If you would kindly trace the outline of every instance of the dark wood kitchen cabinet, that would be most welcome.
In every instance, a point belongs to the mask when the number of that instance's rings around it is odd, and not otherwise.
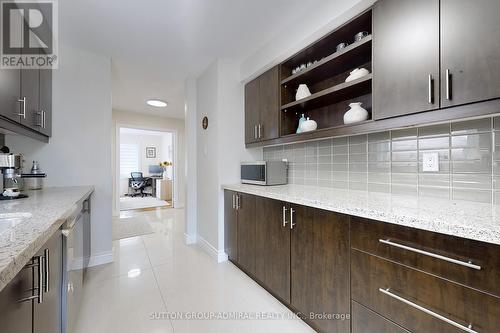
[[[18,122],[20,119],[20,101],[19,103],[20,95],[21,77],[20,70],[14,69],[0,69],[0,115],[8,119]]]
[[[290,209],[291,237],[291,306],[303,314],[333,314],[339,316],[335,318],[308,318],[310,324],[320,332],[350,332],[350,298],[349,221],[349,216],[304,206],[291,205]]]
[[[44,276],[42,281],[43,297],[43,302],[39,304],[35,304],[33,308],[33,333],[61,333],[62,329],[62,297],[63,275],[63,252],[62,235],[59,229],[46,243],[36,255],[42,258]]]
[[[278,137],[279,129],[279,66],[276,66],[245,85],[245,143],[251,143],[273,139]]]
[[[256,208],[255,203],[256,197],[248,194],[238,193],[236,196],[237,224],[238,231],[237,234],[237,242],[238,262],[240,266],[248,272],[253,275],[255,274],[256,239],[256,223],[255,218]]]
[[[20,70],[14,69],[0,69],[0,126],[10,131],[45,141],[51,136],[52,122],[52,70],[24,69]]]
[[[441,0],[441,73],[442,77],[441,92],[441,103],[442,107],[452,106],[496,98],[500,98],[500,21],[498,17],[500,10],[500,0],[483,0],[479,1],[461,0]]]
[[[225,205],[224,211],[225,213],[224,221],[225,227],[225,251],[231,261],[235,263],[248,273],[254,275],[255,271],[256,239],[255,208],[255,196],[229,191],[224,191]]]
[[[257,196],[246,195],[225,190],[225,200],[226,250],[230,258],[234,262],[281,301],[295,311],[303,315],[303,319],[320,332],[349,332],[350,322],[348,318],[350,311],[349,264],[349,217],[344,215]],[[233,225],[237,223],[237,260],[232,259],[231,248],[235,247]],[[241,212],[252,207],[255,214],[245,213],[245,218],[241,219]],[[338,316],[337,318],[311,317],[311,313],[318,315]],[[252,272],[252,257],[255,261],[255,270]]]
[[[28,265],[20,271],[0,293],[0,329],[2,333],[32,333],[32,314],[33,300],[26,300],[32,296],[33,296],[33,269],[35,270],[38,268],[32,268]],[[33,265],[36,263],[30,263]]]
[[[20,98],[23,102],[20,102],[21,110],[20,122],[21,124],[34,130],[41,128],[41,116],[39,116],[40,85],[40,71],[37,69],[26,69],[21,71],[21,85]]]
[[[52,135],[52,70],[42,69],[40,72],[40,81],[39,104],[39,123],[43,126],[40,126],[38,130],[43,134],[49,137]]]
[[[290,302],[290,231],[289,222],[286,217],[290,208],[288,203],[261,197],[256,197],[256,209],[257,241],[256,266],[256,277],[271,291],[285,302]]]
[[[62,333],[62,291],[63,277],[62,238],[61,231],[57,230],[41,249],[0,293],[0,332],[5,333]]]
[[[225,244],[225,252],[228,256],[229,260],[233,261],[233,262],[237,261],[238,256],[237,249],[237,213],[235,204],[236,200],[236,192],[226,190],[224,193],[224,218],[225,230],[224,234]]]
[[[374,31],[373,54],[373,118],[377,120],[387,118],[438,109],[440,100],[439,93],[439,0],[380,0],[375,5],[373,11],[373,27]]]

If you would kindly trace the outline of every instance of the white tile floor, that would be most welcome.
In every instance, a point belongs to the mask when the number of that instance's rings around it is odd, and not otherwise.
[[[173,332],[178,333],[197,332],[239,332],[313,332],[311,328],[299,320],[295,319],[290,311],[251,279],[229,262],[218,264],[195,245],[187,247],[184,243],[184,211],[175,209],[159,209],[154,211],[142,212],[126,212],[147,220],[152,226],[155,233],[114,242],[115,262],[103,266],[92,268],[84,292],[81,311],[79,316],[77,333],[124,333],[128,332],[141,333]],[[221,315],[239,313],[252,318],[259,314],[265,315],[282,316],[287,319],[201,320],[191,319],[165,318],[166,313],[192,315]],[[165,317],[158,319],[150,319],[157,312]]]

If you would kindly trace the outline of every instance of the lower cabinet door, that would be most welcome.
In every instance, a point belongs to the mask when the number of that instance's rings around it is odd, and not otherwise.
[[[43,277],[42,282],[43,302],[39,304],[35,301],[33,309],[34,318],[33,325],[33,333],[62,333],[62,294],[63,274],[62,269],[63,265],[62,250],[62,235],[59,229],[40,250],[37,256],[42,256],[42,265]]]
[[[237,261],[240,266],[250,274],[255,275],[256,238],[256,224],[255,220],[256,202],[256,197],[248,194],[238,193],[237,206],[237,245],[238,259]]]
[[[356,302],[353,301],[351,309],[352,313],[351,319],[352,321],[352,333],[412,333],[408,331],[393,323],[374,312]]]
[[[8,285],[0,292],[0,332],[5,333],[32,333],[32,312],[33,300],[19,301],[32,296],[33,282],[32,276],[36,273],[37,268],[35,266],[34,270],[31,268],[25,268],[20,271],[14,279],[10,281]]]
[[[274,200],[261,197],[257,197],[256,202],[258,209],[256,213],[257,235],[256,276],[271,292],[286,302],[290,303],[290,235],[289,204]]]
[[[237,217],[235,207],[236,193],[232,191],[224,190],[224,216],[225,230],[224,234],[225,244],[225,252],[230,260],[234,262],[238,261],[237,250]]]
[[[291,205],[291,211],[294,226],[291,230],[291,305],[300,312],[311,325],[320,332],[349,332],[350,328],[349,316],[350,312],[349,239],[349,220],[348,216],[308,207]]]

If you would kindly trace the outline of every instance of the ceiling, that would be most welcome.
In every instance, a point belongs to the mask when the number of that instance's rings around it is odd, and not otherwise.
[[[116,109],[179,118],[184,118],[184,82],[186,78],[198,75],[213,61],[217,58],[243,59],[253,53],[314,6],[332,0],[143,0],[59,0],[59,33],[61,42],[112,57],[113,108]],[[147,106],[144,101],[150,98],[160,99],[169,102],[168,108],[159,109]]]

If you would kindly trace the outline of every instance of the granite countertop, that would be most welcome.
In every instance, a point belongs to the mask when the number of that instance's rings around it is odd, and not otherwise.
[[[0,201],[0,223],[11,223],[11,225],[0,225],[0,291],[10,282],[25,265],[39,250],[59,227],[63,224],[68,216],[77,208],[77,204],[91,194],[95,189],[91,186],[81,186],[79,187],[56,187],[35,191],[27,191],[29,198],[9,201]],[[1,217],[13,213],[30,213],[31,217],[14,222],[2,221]]]
[[[221,188],[317,208],[354,216],[376,220],[440,233],[500,245],[500,206],[489,204],[433,198],[360,191],[327,188],[298,185],[262,186],[239,184],[223,185]]]

